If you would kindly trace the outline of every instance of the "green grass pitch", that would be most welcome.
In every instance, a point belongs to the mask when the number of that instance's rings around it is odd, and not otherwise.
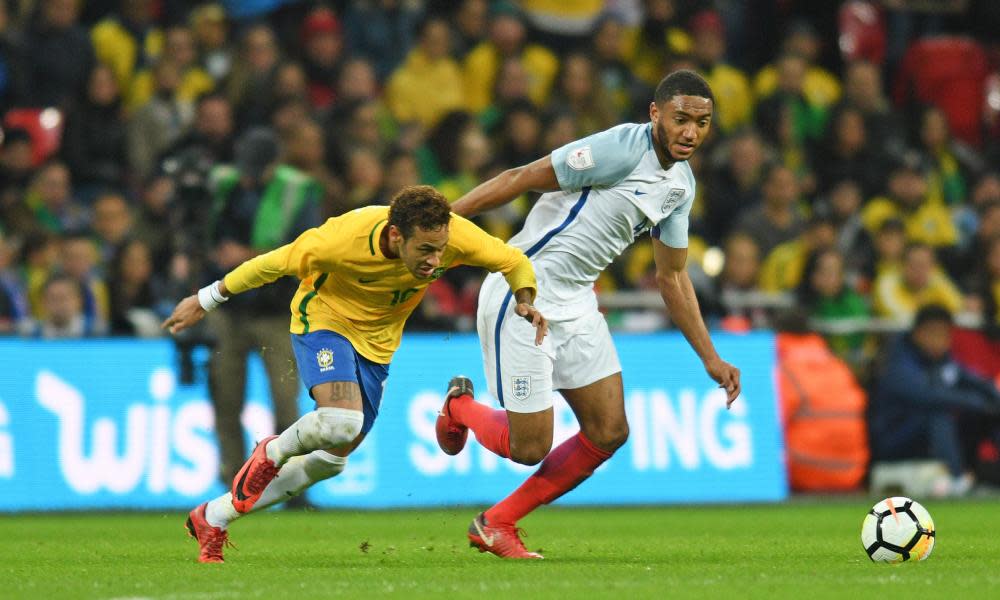
[[[467,546],[465,530],[476,511],[470,508],[388,512],[323,511],[307,512],[273,511],[252,516],[231,526],[231,539],[239,549],[228,548],[224,565],[196,564],[197,546],[183,531],[184,514],[0,515],[0,598],[66,599],[81,598],[268,598],[369,598],[373,597],[440,598],[818,598],[1000,598],[1000,503],[994,501],[926,502],[938,529],[937,545],[927,562],[897,565],[871,564],[859,542],[861,521],[874,500],[860,498],[834,501],[801,501],[780,505],[631,508],[546,508],[524,520],[528,547],[544,551],[545,561],[512,562],[481,554]]]

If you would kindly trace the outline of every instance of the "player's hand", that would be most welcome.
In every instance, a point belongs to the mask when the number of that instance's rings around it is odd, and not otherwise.
[[[167,329],[171,334],[175,334],[194,325],[198,322],[207,314],[199,302],[197,295],[192,295],[183,299],[175,308],[172,314],[165,320],[161,326],[162,329]]]
[[[515,312],[533,325],[536,329],[535,346],[540,345],[547,334],[547,322],[543,315],[532,305],[527,303],[518,303],[515,307]]]
[[[725,389],[727,393],[727,410],[739,395],[741,390],[740,377],[740,372],[738,368],[726,362],[720,358],[716,358],[705,363],[706,370],[713,380],[719,383],[719,387]]]

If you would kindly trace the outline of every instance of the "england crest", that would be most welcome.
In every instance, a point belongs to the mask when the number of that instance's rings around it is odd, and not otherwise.
[[[684,189],[680,188],[671,188],[661,208],[661,212],[666,212],[673,209],[683,198],[684,194]]]
[[[514,376],[512,379],[512,395],[515,400],[525,400],[530,396],[531,388],[531,380],[530,376]]]

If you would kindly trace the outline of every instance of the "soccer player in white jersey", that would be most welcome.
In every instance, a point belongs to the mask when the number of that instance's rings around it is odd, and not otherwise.
[[[473,546],[504,558],[543,558],[526,549],[518,534],[517,522],[540,505],[550,503],[583,482],[627,440],[628,432],[620,364],[606,322],[599,311],[593,284],[601,272],[634,240],[651,230],[658,287],[673,320],[702,361],[709,376],[726,390],[729,406],[740,394],[740,372],[717,354],[701,316],[694,290],[686,271],[688,218],[695,196],[695,180],[687,161],[709,133],[714,101],[710,87],[699,74],[684,70],[671,73],[658,84],[650,110],[650,123],[620,125],[569,144],[525,166],[510,169],[476,187],[453,205],[454,212],[468,217],[495,208],[531,190],[545,192],[530,211],[523,229],[508,242],[531,258],[540,285],[536,304],[549,320],[549,335],[541,346],[532,346],[528,323],[514,317],[511,295],[501,276],[488,276],[480,293],[477,324],[489,388],[504,410],[496,410],[475,402],[471,382],[462,376],[452,379],[436,426],[439,445],[449,455],[462,451],[470,428],[485,448],[524,465],[542,464],[515,492],[474,519],[467,534]],[[552,450],[553,425],[552,390],[560,391],[579,421],[581,432]],[[663,370],[670,369],[669,358],[664,356]]]

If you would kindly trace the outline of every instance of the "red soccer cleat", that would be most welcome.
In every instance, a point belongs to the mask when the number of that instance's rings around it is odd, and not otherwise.
[[[258,443],[250,457],[237,474],[234,480],[232,490],[232,502],[237,511],[241,513],[249,512],[269,483],[277,476],[279,469],[267,456],[265,450],[267,444],[279,436],[273,435],[265,438]]]
[[[200,547],[199,562],[206,563],[224,563],[223,552],[223,546],[230,546],[227,531],[210,525],[205,518],[207,502],[193,509],[189,514],[186,525],[189,537],[196,539]]]
[[[474,399],[474,390],[471,380],[463,376],[455,376],[449,382],[445,402],[436,420],[435,428],[438,443],[443,452],[449,455],[456,455],[465,447],[468,437],[468,427],[457,423],[451,418],[449,406],[451,398],[468,395]]]
[[[478,548],[481,553],[489,552],[501,558],[526,559],[543,559],[544,557],[539,553],[528,551],[520,537],[523,531],[513,525],[505,526],[495,526],[487,525],[484,513],[480,513],[473,521],[468,530],[468,537],[470,541],[470,546]]]

